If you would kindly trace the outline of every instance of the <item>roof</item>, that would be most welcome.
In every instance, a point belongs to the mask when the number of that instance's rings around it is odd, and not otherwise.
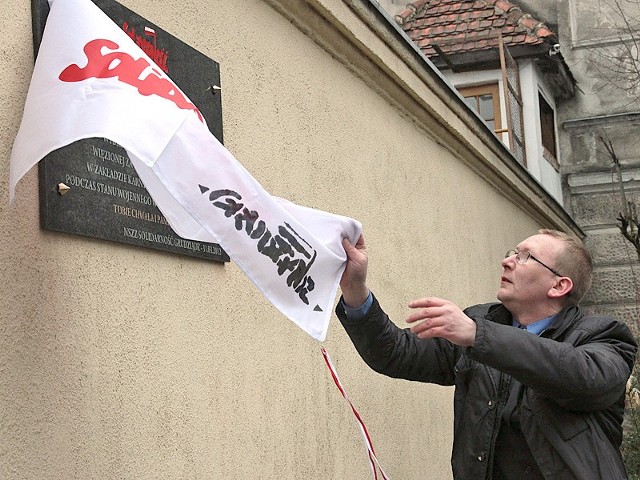
[[[394,18],[413,42],[438,68],[445,69],[449,68],[455,72],[500,68],[499,44],[498,39],[500,35],[511,56],[515,58],[535,58],[554,95],[569,98],[575,94],[576,81],[557,47],[558,37],[551,29],[528,13],[524,13],[518,5],[507,0],[415,0]]]
[[[417,0],[409,4],[395,19],[415,44],[430,58],[437,55],[434,45],[444,54],[448,55],[489,50],[497,48],[497,38],[500,33],[507,47],[529,47],[542,46],[548,51],[547,46],[557,43],[557,37],[544,23],[523,12],[520,7],[506,0]]]

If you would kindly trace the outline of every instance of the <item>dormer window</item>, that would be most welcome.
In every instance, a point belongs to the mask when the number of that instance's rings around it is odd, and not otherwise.
[[[501,133],[506,131],[503,125],[501,116],[499,91],[497,83],[468,87],[459,87],[458,90],[465,99],[467,105],[477,112],[480,116],[499,137]]]
[[[543,152],[544,157],[558,170],[559,168],[557,160],[556,141],[555,116],[554,110],[548,103],[543,96],[539,92],[539,101],[540,121]]]

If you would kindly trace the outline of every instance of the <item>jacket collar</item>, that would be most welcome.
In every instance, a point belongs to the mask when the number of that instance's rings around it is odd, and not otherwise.
[[[572,304],[560,311],[552,324],[544,331],[546,337],[555,338],[560,336],[570,327],[584,315],[577,306]],[[505,325],[511,325],[513,317],[510,311],[501,303],[497,303],[490,306],[485,316],[488,320]]]

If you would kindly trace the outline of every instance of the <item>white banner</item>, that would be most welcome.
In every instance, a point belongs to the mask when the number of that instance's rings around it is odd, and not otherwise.
[[[95,137],[108,138],[124,147],[151,196],[178,235],[195,240],[219,243],[256,286],[280,311],[314,338],[324,340],[346,258],[341,242],[344,237],[355,243],[361,232],[361,225],[353,219],[299,206],[269,195],[209,131],[199,111],[179,89],[126,34],[89,0],[49,0],[51,7],[34,70],[21,125],[11,154],[10,199],[14,198],[16,184],[25,173],[50,152],[80,139]]]

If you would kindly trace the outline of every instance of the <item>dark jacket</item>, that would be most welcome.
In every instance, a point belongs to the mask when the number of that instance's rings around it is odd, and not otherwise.
[[[442,385],[455,385],[454,406],[454,441],[451,462],[455,480],[491,479],[495,442],[512,377],[523,384],[522,400],[518,406],[521,430],[544,477],[549,480],[623,480],[626,476],[620,453],[626,384],[634,362],[637,346],[629,329],[625,324],[606,317],[586,315],[576,306],[567,307],[539,337],[511,326],[512,317],[505,307],[498,303],[473,306],[464,311],[478,324],[474,347],[459,347],[443,339],[419,339],[408,330],[400,329],[392,323],[375,299],[365,318],[356,321],[347,319],[341,301],[335,311],[360,355],[372,369],[387,376]]]

